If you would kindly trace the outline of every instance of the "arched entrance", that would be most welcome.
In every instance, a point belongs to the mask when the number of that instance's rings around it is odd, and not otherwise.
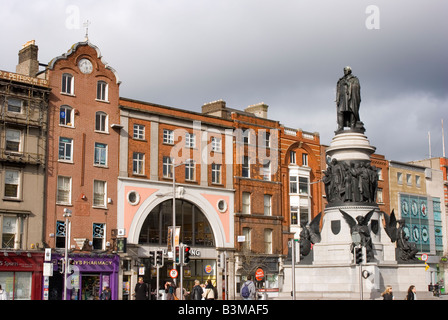
[[[194,285],[194,280],[198,280],[204,284],[209,278],[216,287],[217,283],[216,246],[215,236],[211,225],[203,211],[196,204],[184,199],[176,199],[176,226],[180,227],[180,237],[179,241],[190,246],[195,252],[187,266],[184,266],[183,284],[184,288],[190,291]],[[172,199],[168,199],[160,203],[153,208],[146,217],[140,229],[138,240],[138,244],[152,250],[156,248],[167,248],[168,227],[172,226]],[[172,267],[172,260],[165,260],[164,266],[159,269],[159,288],[162,289],[167,281],[172,281],[169,275],[169,271]],[[152,288],[156,288],[156,269],[149,264],[149,259],[140,257],[141,263],[152,272],[145,273],[144,281],[150,283]]]
[[[211,225],[199,207],[188,201],[183,199],[176,199],[176,226],[181,226],[180,242],[197,247],[215,247],[215,241]],[[140,245],[167,246],[168,227],[172,225],[172,200],[166,200],[153,208],[146,218],[140,230],[138,242]]]

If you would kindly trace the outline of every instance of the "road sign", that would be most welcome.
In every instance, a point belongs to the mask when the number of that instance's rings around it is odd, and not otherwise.
[[[256,270],[255,277],[257,281],[261,281],[264,277],[264,273],[263,269],[259,268]]]
[[[171,269],[170,272],[170,277],[174,279],[175,277],[176,279],[178,275],[178,271],[175,269]]]
[[[428,259],[428,255],[425,253],[421,255],[421,259],[426,262]]]

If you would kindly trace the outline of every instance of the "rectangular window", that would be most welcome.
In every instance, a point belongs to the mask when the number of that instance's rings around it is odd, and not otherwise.
[[[145,126],[143,125],[138,124],[134,124],[133,129],[133,137],[134,139],[143,140],[145,139]]]
[[[196,147],[195,140],[195,134],[192,134],[187,132],[186,135],[186,147],[189,148],[194,148]]]
[[[94,165],[105,166],[107,165],[107,144],[99,143],[96,142],[95,144],[94,159]]]
[[[298,191],[298,185],[297,176],[292,176],[288,177],[290,178],[290,188],[289,193],[297,193]]]
[[[243,157],[242,170],[242,177],[250,178],[250,164],[249,157],[245,156]]]
[[[4,248],[14,249],[15,247],[15,243],[17,231],[17,217],[15,216],[3,216],[2,223],[3,227],[2,228],[2,240],[1,247]]]
[[[70,94],[74,94],[73,85],[73,76],[70,74],[64,73],[62,76],[62,87],[61,92],[63,93]]]
[[[263,133],[264,143],[265,147],[268,148],[270,147],[270,134],[269,132],[265,132]]]
[[[108,85],[106,82],[102,81],[98,81],[97,84],[97,99],[103,101],[108,101]]]
[[[101,132],[108,132],[108,125],[107,127],[108,121],[107,114],[103,112],[96,112],[95,125],[95,130]]]
[[[309,219],[309,211],[308,207],[300,207],[300,224],[302,225],[306,225],[308,223]]]
[[[93,193],[94,191],[93,198],[93,206],[98,207],[106,207],[106,194],[107,196],[106,187],[106,182],[104,181],[94,180],[94,188]]]
[[[309,179],[306,177],[299,177],[299,194],[308,194]]]
[[[73,139],[69,138],[61,137],[59,139],[59,155],[58,159],[61,160],[68,161],[72,161],[73,157]]]
[[[406,182],[408,186],[411,186],[412,184],[412,175],[410,174],[406,174]]]
[[[8,98],[8,103],[7,110],[8,112],[21,113],[24,101],[20,99],[14,98]]]
[[[245,214],[250,214],[251,212],[251,194],[248,192],[243,192],[242,195],[242,213]]]
[[[297,225],[298,223],[298,217],[299,213],[298,206],[291,206],[290,209],[291,221],[291,225]]]
[[[382,169],[383,168],[377,168],[378,181],[379,180],[383,180]]]
[[[243,231],[243,235],[245,240],[243,243],[243,250],[248,251],[252,250],[251,249],[251,229],[246,227],[244,227],[242,231]]]
[[[417,175],[415,176],[416,186],[417,187],[421,187],[421,177]]]
[[[402,174],[401,172],[397,172],[397,183],[399,184],[403,184],[403,179]]]
[[[302,166],[308,166],[308,154],[304,153],[302,155]]]
[[[294,151],[290,151],[290,164],[296,164],[296,152]]]
[[[104,250],[105,248],[105,224],[103,223],[93,223],[93,232],[92,236],[93,242],[92,246],[94,250]]]
[[[271,179],[271,165],[270,161],[266,160],[265,160],[263,164],[262,172],[263,180],[270,181]]]
[[[172,158],[163,156],[163,177],[168,178],[173,178],[173,162]]]
[[[243,128],[242,130],[243,132],[242,137],[243,135],[243,143],[244,145],[248,145],[249,143],[250,137],[249,139],[250,133],[250,129]]]
[[[271,229],[265,229],[264,232],[265,251],[266,254],[272,254],[272,236],[273,230]]]
[[[163,143],[168,144],[174,144],[174,131],[172,130],[164,129],[163,132]]]
[[[381,188],[377,188],[377,195],[376,195],[377,197],[376,202],[379,203],[383,203],[383,189]]]
[[[272,196],[270,195],[264,195],[264,215],[267,216],[271,216],[272,214],[272,210],[271,206]]]
[[[142,153],[134,152],[133,155],[133,174],[143,175],[144,173],[144,167],[145,155]]]
[[[17,170],[6,169],[5,173],[4,196],[8,198],[18,199],[19,198],[20,176],[20,172],[21,171]]]
[[[71,177],[59,176],[58,175],[57,186],[57,203],[60,204],[71,204]]]
[[[214,164],[213,162],[212,167],[212,183],[219,184],[221,184],[221,165],[219,164]]]
[[[8,128],[6,130],[6,140],[5,149],[6,151],[17,152],[21,152],[21,132],[22,131]]]
[[[185,163],[185,179],[187,180],[194,181],[195,179],[195,162],[192,160],[187,160]]]
[[[211,150],[215,152],[221,152],[222,150],[222,140],[221,138],[213,137],[211,139]]]

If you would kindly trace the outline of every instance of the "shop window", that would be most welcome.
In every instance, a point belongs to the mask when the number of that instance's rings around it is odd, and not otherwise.
[[[7,299],[10,300],[31,300],[32,280],[32,272],[0,272],[0,284],[2,289],[6,291]]]

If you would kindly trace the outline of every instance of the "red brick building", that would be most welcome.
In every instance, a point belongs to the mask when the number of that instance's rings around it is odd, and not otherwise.
[[[284,252],[287,252],[287,241],[291,238],[300,239],[301,224],[305,225],[324,210],[322,199],[323,191],[321,161],[321,151],[320,138],[318,133],[311,133],[289,128],[282,128],[281,133],[281,156],[282,202],[282,210],[284,218],[283,228],[284,238]]]
[[[87,40],[75,44],[65,53],[50,61],[45,71],[45,76],[52,90],[49,101],[49,111],[47,164],[45,242],[55,252],[62,252],[65,247],[65,238],[70,231],[70,251],[74,253],[79,252],[111,252],[113,246],[111,232],[116,229],[118,160],[120,127],[118,103],[120,82],[114,69],[105,63],[98,48]],[[103,275],[99,273],[92,277],[86,277],[85,281],[94,281],[98,287],[88,293],[94,298],[98,298],[103,285],[116,286],[116,274]],[[69,294],[80,299],[84,281],[81,275],[77,286]],[[71,232],[65,223],[64,210],[71,210]],[[53,276],[50,285],[60,292],[60,278]]]

